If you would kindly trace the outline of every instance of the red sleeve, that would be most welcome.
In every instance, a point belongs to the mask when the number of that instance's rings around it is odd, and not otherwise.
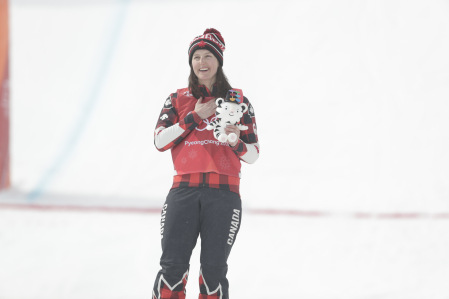
[[[176,108],[177,94],[173,92],[166,100],[159,116],[159,117],[154,134],[154,141],[156,148],[160,151],[164,151],[171,148],[175,145],[179,143],[193,130],[201,123],[201,119],[196,112],[193,111],[182,119],[180,121],[178,115]]]
[[[249,163],[253,163],[258,157],[259,149],[256,120],[253,106],[251,104],[248,99],[244,96],[244,103],[248,106],[248,110],[244,114],[240,122],[240,124],[244,125],[248,127],[248,129],[240,132],[240,139],[236,145],[232,148],[237,155],[244,161]]]

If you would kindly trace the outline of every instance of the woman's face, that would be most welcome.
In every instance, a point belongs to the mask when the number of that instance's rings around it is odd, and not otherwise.
[[[210,88],[214,84],[216,80],[216,76],[219,64],[217,59],[209,50],[201,49],[195,51],[192,57],[192,67],[195,74],[199,78],[199,83],[205,85]]]

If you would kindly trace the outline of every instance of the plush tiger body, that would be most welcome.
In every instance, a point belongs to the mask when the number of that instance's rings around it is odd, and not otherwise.
[[[210,123],[207,127],[208,130],[213,130],[214,137],[221,142],[235,142],[238,138],[236,134],[232,133],[228,135],[224,132],[227,125],[233,125],[237,126],[241,130],[246,130],[249,128],[247,126],[239,124],[240,120],[248,109],[248,107],[243,101],[240,97],[239,92],[230,89],[225,99],[221,98],[216,99],[216,119]]]

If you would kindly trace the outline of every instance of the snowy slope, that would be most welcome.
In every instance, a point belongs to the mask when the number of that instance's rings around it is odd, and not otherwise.
[[[449,118],[449,7],[446,1],[363,0],[359,1],[241,1],[11,0],[12,191],[0,193],[0,299],[149,299],[160,253],[159,216],[147,208],[160,208],[171,183],[172,170],[170,153],[159,153],[152,144],[154,126],[166,96],[186,84],[188,74],[187,49],[191,40],[209,26],[221,30],[227,45],[223,67],[233,85],[242,89],[255,107],[262,154],[256,164],[243,166],[242,192],[245,208],[241,231],[228,263],[232,299],[302,298],[307,299],[447,299],[449,232]],[[71,211],[33,211],[13,210],[5,204],[14,202],[72,206]],[[76,212],[76,205],[126,207],[144,214]],[[188,298],[198,298],[199,250],[195,249],[187,292]],[[279,216],[266,214],[284,210]]]
[[[209,26],[221,30],[227,44],[224,68],[233,86],[242,88],[255,107],[261,146],[260,160],[256,164],[243,167],[242,196],[249,206],[260,207],[295,208],[338,211],[448,211],[449,181],[449,96],[449,57],[449,10],[446,1],[248,1],[226,4],[220,1],[116,1],[72,2],[11,0],[12,151],[12,177],[14,187],[34,200],[51,193],[161,200],[166,196],[173,174],[170,154],[157,152],[152,143],[154,126],[165,98],[178,88],[186,86],[188,73],[187,50],[189,42]]]
[[[381,220],[375,219],[355,220],[328,218],[270,217],[244,213],[243,225],[229,260],[230,295],[232,299],[271,299],[275,298],[310,299],[448,299],[447,279],[449,272],[449,228],[447,220]],[[137,214],[19,211],[0,209],[0,299],[149,299],[157,271],[160,254],[159,218],[157,214]],[[198,298],[199,249],[197,246],[191,259],[190,277],[187,286],[187,298]]]

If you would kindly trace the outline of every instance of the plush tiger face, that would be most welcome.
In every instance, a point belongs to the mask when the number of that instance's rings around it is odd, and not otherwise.
[[[225,101],[221,98],[218,98],[216,101],[217,106],[216,111],[217,118],[221,119],[223,123],[234,125],[238,123],[242,117],[244,113],[248,110],[248,106],[244,103],[229,102]]]

